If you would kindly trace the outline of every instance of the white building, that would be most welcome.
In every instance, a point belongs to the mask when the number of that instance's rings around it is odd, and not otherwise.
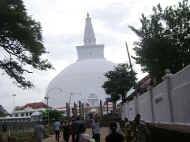
[[[104,100],[107,96],[104,91],[102,87],[103,84],[106,79],[103,75],[108,71],[113,70],[114,65],[116,65],[109,61],[107,61],[104,57],[104,45],[102,44],[96,44],[96,40],[93,28],[91,23],[91,19],[87,13],[86,24],[85,22],[84,41],[84,45],[76,47],[78,56],[78,60],[73,64],[72,64],[66,68],[53,79],[50,83],[47,90],[46,96],[48,96],[50,106],[54,107],[58,107],[65,106],[66,102],[72,104],[79,101],[88,103],[92,106],[98,106],[100,100]]]
[[[12,113],[12,117],[29,117],[33,115],[33,114],[40,113],[44,111],[48,108],[48,106],[42,102],[37,102],[33,103],[29,103],[23,106],[19,106],[15,107],[15,108]]]

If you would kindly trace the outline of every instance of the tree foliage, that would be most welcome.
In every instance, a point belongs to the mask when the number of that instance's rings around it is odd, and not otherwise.
[[[28,67],[32,67],[39,70],[45,70],[51,68],[51,66],[47,60],[42,60],[40,56],[46,52],[42,42],[41,29],[40,23],[37,22],[27,15],[24,5],[22,0],[0,0],[0,55],[0,68],[7,74],[16,81],[19,87],[27,88],[32,86],[31,82],[26,80],[25,75],[27,73],[31,73]]]
[[[172,73],[174,73],[180,70],[190,63],[190,7],[187,0],[183,0],[183,1],[178,3],[178,5],[174,6],[169,6],[164,9],[159,5],[153,8],[153,13],[146,17],[143,13],[140,20],[141,24],[141,28],[137,29],[131,26],[129,27],[140,37],[140,41],[136,42],[136,47],[134,48],[137,56],[135,57],[136,63],[141,65],[143,70],[149,72],[151,76],[152,76],[158,81],[160,81],[162,76],[163,76],[166,69],[170,69]]]
[[[8,113],[1,104],[0,107],[0,117],[4,117],[8,115]]]
[[[133,87],[134,87],[136,79],[135,74],[130,68],[128,64],[119,64],[119,65],[115,67],[113,71],[108,71],[105,75],[105,76],[107,79],[104,83],[102,87],[103,87],[106,93],[110,95],[113,102],[115,102],[121,97],[123,102],[124,100],[125,102],[125,97],[127,92]]]
[[[62,113],[63,114],[61,111],[53,110],[46,110],[42,112],[42,116],[44,120],[48,120],[48,114],[49,116],[50,123],[51,122],[55,120],[61,119],[63,117]]]

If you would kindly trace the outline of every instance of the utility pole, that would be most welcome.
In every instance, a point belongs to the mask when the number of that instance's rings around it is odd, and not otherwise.
[[[126,47],[128,56],[129,64],[132,72],[133,72],[132,63],[131,64],[131,59],[128,47],[127,42],[125,42]]]
[[[50,126],[50,122],[49,109],[49,96],[45,96],[44,99],[46,99],[47,103],[47,109],[48,121],[48,129]]]
[[[13,98],[13,106],[15,110],[15,100],[16,94],[12,94]]]
[[[102,104],[102,100],[100,100],[100,116],[102,120],[103,114],[103,109]]]
[[[128,47],[127,42],[125,42],[126,47],[128,56],[129,63],[131,70],[131,74],[135,73],[133,69],[132,62],[131,63],[131,58]],[[135,90],[136,86],[136,83],[134,81],[134,86],[133,86]]]

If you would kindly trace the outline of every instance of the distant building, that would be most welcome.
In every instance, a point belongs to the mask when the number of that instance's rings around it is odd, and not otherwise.
[[[15,107],[15,108],[12,113],[12,117],[29,117],[33,115],[31,114],[35,114],[39,112],[39,113],[47,109],[48,107],[47,105],[42,102],[36,102],[32,103],[29,103],[23,106],[19,106]]]
[[[106,114],[111,112],[112,110],[113,112],[113,104],[111,100],[111,98],[106,98],[106,100],[103,104],[103,114]]]

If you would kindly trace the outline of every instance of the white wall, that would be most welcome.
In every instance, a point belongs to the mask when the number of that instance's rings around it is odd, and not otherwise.
[[[190,65],[189,65],[182,70],[175,74],[171,76],[170,75],[162,82],[155,87],[134,99],[122,105],[122,117],[124,118],[126,117],[130,119],[128,120],[133,120],[135,116],[137,113],[141,114],[143,120],[148,121],[146,122],[177,123],[190,123]],[[136,100],[136,104],[135,106],[135,102]]]
[[[137,113],[142,114],[142,120],[146,120],[146,121],[150,122],[152,121],[152,117],[151,104],[150,91],[147,92],[143,95],[139,96],[138,101],[138,110],[139,112]]]
[[[77,46],[78,61],[79,60],[89,59],[100,58],[104,58],[104,45],[86,45],[82,46]]]
[[[128,105],[128,118],[129,120],[133,120],[136,114],[135,109],[135,101],[133,100],[129,102]]]
[[[179,72],[175,75],[173,76],[172,81],[172,97],[174,112],[174,120],[175,122],[190,123],[190,67],[186,67],[186,68]]]
[[[168,82],[164,81],[163,82],[159,84],[159,85],[154,88],[153,89],[153,100],[154,108],[153,108],[155,116],[155,121],[160,122],[170,122],[171,117],[170,116],[169,103],[168,98],[167,87],[167,83]]]

